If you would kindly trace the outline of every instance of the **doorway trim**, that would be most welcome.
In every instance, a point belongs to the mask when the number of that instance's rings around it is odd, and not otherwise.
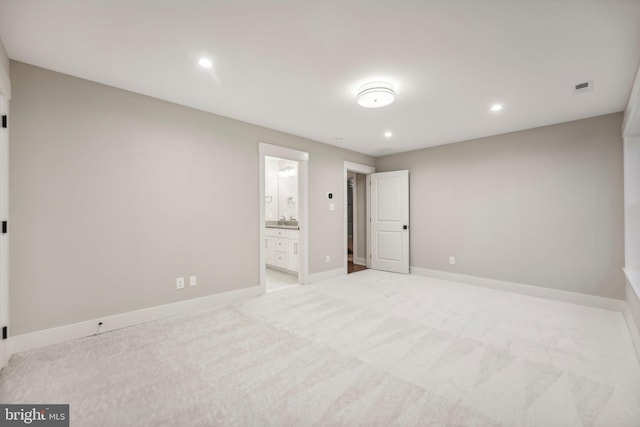
[[[265,156],[281,158],[298,162],[298,192],[299,210],[298,214],[299,220],[299,245],[300,249],[299,256],[298,280],[300,284],[306,284],[308,279],[308,232],[309,228],[308,219],[308,169],[309,153],[285,147],[259,142],[258,146],[259,152],[259,225],[260,247],[259,265],[260,277],[260,286],[261,294],[266,294],[266,262],[265,233]]]
[[[9,314],[10,307],[9,280],[9,234],[0,234],[0,332],[5,325],[7,327],[9,336],[11,332],[9,323],[10,319]],[[0,128],[0,221],[9,221],[9,128]],[[0,116],[5,115],[9,116],[9,102],[11,98],[11,89],[9,77],[7,71],[0,65]],[[10,338],[5,340],[0,335],[0,370],[6,365],[11,355]]]
[[[348,274],[348,257],[347,253],[348,249],[348,199],[347,195],[348,189],[348,172],[353,172],[361,174],[368,175],[375,172],[375,167],[367,165],[346,161],[344,161],[344,175],[343,179],[344,187],[344,204],[343,208],[344,216],[344,245],[343,249],[344,259],[344,263],[343,274]],[[365,203],[366,210],[365,215],[365,219],[369,217],[369,201],[368,196],[369,192],[367,190],[367,199]],[[370,240],[369,224],[367,220],[366,228],[367,242]],[[367,245],[366,263],[368,268],[370,263],[368,244]],[[367,184],[369,181],[367,178]]]

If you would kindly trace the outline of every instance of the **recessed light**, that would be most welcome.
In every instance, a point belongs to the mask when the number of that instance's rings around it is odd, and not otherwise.
[[[394,102],[395,98],[395,93],[391,84],[384,82],[373,82],[365,85],[360,88],[357,95],[357,101],[360,106],[367,108],[377,108],[386,106]]]
[[[503,110],[503,105],[498,103],[494,104],[490,107],[491,112],[499,112]]]
[[[211,60],[207,58],[201,58],[198,62],[201,67],[206,68],[211,68],[212,66],[213,65]]]
[[[388,131],[384,133],[384,136],[387,138],[389,138],[393,136],[392,132]]]

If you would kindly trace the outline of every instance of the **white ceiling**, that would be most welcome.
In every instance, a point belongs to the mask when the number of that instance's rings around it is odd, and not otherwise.
[[[621,111],[625,108],[640,57],[640,0],[376,0],[289,0],[208,0],[0,0],[0,36],[11,58],[31,64],[376,156]],[[360,84],[381,79],[395,84],[397,99],[391,106],[367,110],[356,104],[355,95]],[[574,96],[572,86],[586,80],[594,81],[594,91]],[[215,62],[212,70],[201,69],[196,62],[205,55]],[[504,110],[497,114],[488,112],[491,103],[504,102]],[[387,129],[394,133],[389,140],[382,135]]]

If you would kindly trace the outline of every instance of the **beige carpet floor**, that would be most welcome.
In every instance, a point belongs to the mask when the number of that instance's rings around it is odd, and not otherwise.
[[[0,401],[7,403],[70,403],[72,426],[375,426],[470,426],[611,427],[640,426],[640,367],[621,313],[546,300],[423,277],[397,275],[368,270],[314,285],[294,287],[228,306],[175,317],[14,355],[7,368],[0,373]]]

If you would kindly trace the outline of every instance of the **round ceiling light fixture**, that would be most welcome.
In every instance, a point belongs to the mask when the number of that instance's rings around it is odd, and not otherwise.
[[[494,103],[490,108],[490,111],[496,113],[502,111],[504,107],[503,104],[498,103]]]
[[[394,102],[395,98],[395,93],[391,84],[384,82],[372,82],[361,87],[357,95],[357,101],[360,106],[367,108],[377,108],[386,106]]]

